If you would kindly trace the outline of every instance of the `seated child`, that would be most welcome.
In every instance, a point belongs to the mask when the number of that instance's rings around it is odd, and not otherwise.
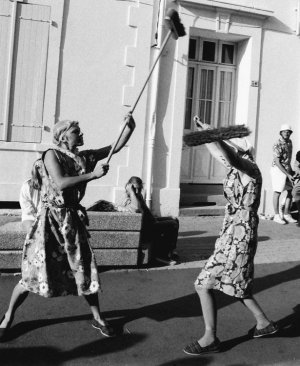
[[[142,237],[149,240],[149,239],[153,240],[153,253],[155,260],[163,264],[172,265],[176,264],[178,260],[178,256],[175,252],[179,227],[179,222],[177,218],[171,217],[154,217],[146,204],[143,195],[143,181],[138,177],[134,176],[130,178],[125,187],[126,193],[126,198],[122,205],[115,207],[119,211],[135,213],[139,212],[143,214],[143,228]]]
[[[24,229],[28,232],[36,218],[37,215],[40,210],[41,206],[40,193],[41,182],[41,178],[39,172],[41,160],[39,158],[34,162],[31,173],[31,178],[25,181],[22,186],[20,192],[19,201],[21,209],[21,215],[22,225]]]

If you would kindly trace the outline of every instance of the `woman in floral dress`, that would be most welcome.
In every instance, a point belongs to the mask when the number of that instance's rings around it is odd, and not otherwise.
[[[253,337],[260,337],[272,334],[278,331],[278,326],[268,319],[252,294],[254,270],[254,258],[257,246],[257,231],[259,219],[257,213],[260,202],[262,179],[260,171],[253,159],[249,142],[244,137],[226,142],[211,143],[206,145],[213,156],[225,165],[228,170],[224,183],[224,195],[228,202],[222,229],[216,242],[214,252],[207,262],[195,281],[195,288],[200,298],[205,326],[205,331],[203,336],[185,348],[184,353],[196,355],[220,351],[220,342],[216,335],[217,313],[213,290],[218,290],[228,295],[240,299],[247,308],[251,311],[257,322],[256,326],[252,331]],[[209,126],[197,120],[198,130],[207,129]]]
[[[89,243],[89,236],[86,226],[88,222],[86,211],[80,204],[85,192],[87,183],[92,180],[100,178],[108,172],[108,164],[103,164],[96,167],[97,162],[108,156],[112,145],[95,150],[87,150],[78,152],[77,147],[83,145],[83,136],[77,121],[60,121],[55,125],[53,140],[56,146],[52,149],[45,151],[42,155],[39,172],[41,179],[41,209],[26,237],[22,260],[22,278],[13,291],[8,309],[0,322],[0,337],[6,336],[12,321],[16,310],[27,296],[29,291],[45,297],[53,297],[71,295],[83,295],[90,306],[94,318],[92,326],[100,330],[103,335],[110,336],[115,335],[111,326],[101,317],[98,299],[98,290],[101,288],[94,254]],[[135,122],[129,114],[125,120],[126,126],[121,138],[116,147],[114,152],[118,152],[127,142],[135,127]]]

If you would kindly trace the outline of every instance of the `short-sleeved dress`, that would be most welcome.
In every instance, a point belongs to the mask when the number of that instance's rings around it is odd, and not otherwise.
[[[234,168],[230,169],[224,182],[224,195],[228,202],[226,206],[224,222],[219,237],[216,242],[214,252],[207,262],[197,278],[195,282],[195,287],[219,290],[231,296],[239,298],[244,298],[252,294],[253,279],[254,273],[254,258],[257,246],[257,231],[259,219],[257,213],[260,202],[262,180],[261,173],[254,162],[255,177],[250,180],[246,186],[243,186],[238,171]]]
[[[89,243],[89,236],[86,226],[88,224],[85,209],[79,204],[85,193],[86,183],[67,188],[61,191],[50,177],[43,162],[45,154],[44,152],[40,169],[40,173],[42,180],[41,195],[42,207],[30,231],[27,235],[24,246],[22,260],[22,278],[20,282],[26,290],[33,292],[45,297],[52,297],[68,295],[87,295],[98,292],[100,284],[95,256]],[[66,176],[74,176],[90,172],[95,168],[96,160],[93,150],[85,150],[76,155],[66,150],[55,148],[55,153]]]

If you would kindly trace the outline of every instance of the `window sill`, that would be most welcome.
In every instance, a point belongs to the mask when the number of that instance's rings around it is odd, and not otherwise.
[[[41,152],[53,147],[53,144],[39,143],[32,143],[16,142],[12,142],[0,141],[0,151],[3,150],[10,151],[8,150],[15,151],[28,151]]]

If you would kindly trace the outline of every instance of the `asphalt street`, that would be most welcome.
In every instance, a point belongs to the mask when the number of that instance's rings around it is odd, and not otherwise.
[[[269,317],[280,324],[280,332],[270,338],[250,339],[248,332],[255,324],[251,315],[241,303],[230,297],[223,294],[217,294],[218,312],[218,335],[222,342],[222,351],[216,354],[201,356],[189,356],[181,352],[184,346],[202,335],[203,323],[199,301],[193,287],[193,283],[205,260],[211,252],[222,223],[222,217],[182,217],[180,221],[180,235],[178,241],[178,251],[183,263],[170,267],[157,267],[141,269],[104,270],[101,274],[103,292],[99,295],[104,316],[113,323],[120,334],[115,338],[106,338],[91,326],[91,315],[84,299],[70,296],[62,298],[47,299],[31,294],[17,313],[7,342],[0,344],[0,365],[68,365],[153,366],[218,365],[227,366],[300,365],[300,300],[299,296],[300,282],[300,252],[299,227],[290,224],[282,226],[271,221],[261,220],[259,231],[259,245],[256,258],[255,295]],[[13,287],[19,279],[19,275],[0,275],[0,315],[4,312]]]

